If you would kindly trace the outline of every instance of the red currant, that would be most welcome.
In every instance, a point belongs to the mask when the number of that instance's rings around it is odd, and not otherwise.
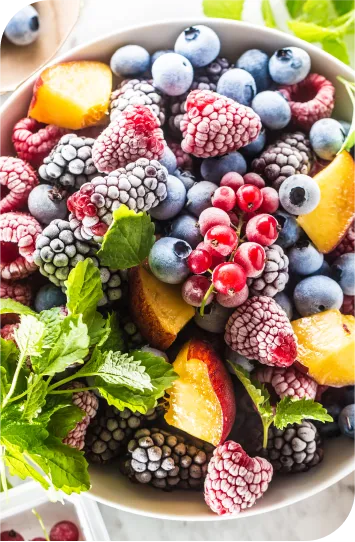
[[[228,215],[230,219],[231,224],[235,226],[235,227],[238,226],[239,222],[239,219],[236,213],[232,211],[230,211],[229,210]]]
[[[224,307],[228,308],[232,308],[237,307],[241,305],[248,299],[249,293],[249,289],[246,283],[245,285],[240,291],[235,293],[231,295],[220,293],[217,294],[216,299],[218,303]]]
[[[199,222],[200,232],[204,236],[211,227],[219,225],[226,226],[230,226],[231,221],[228,215],[224,210],[212,207],[206,209],[200,214],[198,224]]]
[[[263,201],[259,209],[260,212],[271,214],[275,213],[279,207],[279,199],[278,192],[274,188],[270,187],[265,187],[261,189],[261,191],[263,197]]]
[[[242,266],[245,270],[247,277],[253,278],[258,276],[263,270],[265,266],[265,262],[266,256],[264,248],[260,244],[253,242],[246,242],[239,246],[235,253],[233,261],[238,264]]]
[[[191,252],[187,260],[188,266],[191,272],[195,274],[202,274],[206,272],[210,267],[212,263],[212,256],[207,250],[203,249],[196,249]]]
[[[260,189],[264,187],[265,187],[265,182],[261,176],[256,173],[251,172],[246,174],[245,174],[243,178],[245,184],[250,184],[255,186]]]
[[[213,269],[218,265],[224,261],[224,257],[220,254],[215,252],[211,245],[209,245],[203,242],[202,242],[195,248],[197,249],[201,249],[206,251],[211,255],[212,261],[212,262],[208,268]]]
[[[236,192],[244,183],[243,177],[238,173],[236,172],[227,172],[222,178],[220,182],[220,186],[226,186],[231,188]]]
[[[182,296],[185,302],[195,307],[200,307],[205,296],[211,284],[210,280],[207,277],[199,275],[195,275],[189,277],[183,285],[182,288]],[[214,295],[211,291],[211,293],[206,300],[206,305],[212,302]]]
[[[235,191],[231,188],[227,186],[224,186],[217,188],[212,197],[212,203],[213,207],[221,209],[225,211],[231,211],[235,207],[236,203],[236,196]]]
[[[237,292],[239,292],[243,289],[246,284],[246,279],[247,279],[245,271],[241,266],[235,263],[230,262],[226,262],[217,266],[213,272],[212,277],[212,281],[215,288],[217,292],[228,295],[233,295]]]
[[[246,226],[246,235],[249,241],[255,242],[260,244],[263,246],[269,246],[275,242],[278,236],[278,232],[279,228],[277,220],[273,216],[266,214],[260,214],[250,219]]]
[[[232,253],[238,242],[238,237],[234,230],[227,226],[214,226],[208,230],[204,238],[204,242],[212,247],[215,251],[223,256],[227,256]]]
[[[246,184],[239,188],[236,194],[237,202],[240,209],[245,212],[252,212],[257,210],[261,205],[263,200],[261,190],[255,186]]]

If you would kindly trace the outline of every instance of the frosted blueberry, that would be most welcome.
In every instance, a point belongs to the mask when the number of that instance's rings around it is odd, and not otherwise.
[[[187,193],[187,198],[186,209],[191,213],[197,217],[199,217],[202,212],[209,207],[211,207],[211,198],[213,194],[218,187],[217,185],[211,182],[207,181],[200,181],[193,186]]]
[[[318,271],[322,265],[324,260],[324,255],[318,251],[310,241],[306,240],[300,240],[288,251],[287,255],[289,259],[289,270],[290,272],[302,275],[310,275],[310,274]]]
[[[311,60],[309,54],[303,49],[296,47],[286,47],[276,51],[270,59],[269,64],[269,72],[271,77],[276,83],[284,85],[294,85],[306,78],[310,71],[311,65]]]
[[[66,202],[66,199],[61,196],[59,191],[56,190],[52,185],[41,184],[37,186],[30,192],[28,200],[28,207],[31,214],[33,216],[40,222],[44,224],[48,224],[55,219],[65,219],[68,213]]]
[[[295,217],[286,212],[278,209],[274,215],[278,222],[281,228],[277,240],[278,245],[285,249],[290,247],[296,243],[300,237],[302,231],[300,227],[297,222]]]
[[[333,309],[340,309],[343,302],[343,293],[338,283],[326,276],[319,275],[317,276],[307,277],[298,283],[294,291],[293,297],[296,308],[301,316],[310,316],[317,313]]]
[[[234,100],[239,103],[247,106],[251,105],[253,99],[257,93],[255,81],[250,73],[242,69],[236,68],[226,71],[220,78],[217,85],[217,93],[221,94]]]
[[[334,119],[329,118],[325,118],[319,120],[312,125],[309,136],[310,142],[315,153],[321,158],[329,161],[334,158],[342,146],[346,136],[346,133],[342,124]]]
[[[355,296],[355,254],[352,252],[341,255],[338,259],[336,259],[331,268],[332,278],[337,281],[342,289],[344,294],[350,296]]]
[[[246,51],[241,56],[236,63],[236,67],[245,70],[250,73],[253,77],[255,81],[258,93],[259,92],[269,89],[272,83],[269,72],[269,56],[264,51],[257,49],[251,49]]]
[[[203,241],[198,224],[196,217],[188,214],[177,217],[171,224],[170,236],[181,239],[185,240],[194,250],[198,244]]]
[[[279,193],[280,204],[288,213],[295,215],[304,215],[308,214],[315,209],[318,205],[321,197],[319,185],[313,178],[303,174],[295,174],[285,179],[280,188]]]
[[[177,162],[176,157],[172,150],[166,145],[164,149],[164,151],[163,155],[159,160],[160,164],[164,166],[168,171],[169,174],[173,174],[177,168]]]
[[[219,54],[220,50],[220,41],[216,33],[210,28],[204,25],[196,25],[185,29],[178,37],[175,44],[174,50],[188,59],[194,67],[203,67],[214,61]]]
[[[184,281],[190,273],[187,263],[187,259],[192,250],[189,244],[182,240],[171,237],[163,237],[154,244],[149,255],[149,265],[152,272],[157,278],[163,282],[171,284],[178,284]]]
[[[179,178],[184,185],[187,192],[196,183],[196,179],[194,175],[188,170],[184,170],[180,168],[178,168],[174,173],[175,177]]]
[[[185,204],[186,200],[186,190],[182,182],[177,178],[172,175],[169,175],[167,181],[166,188],[167,186],[167,195],[165,199],[157,206],[149,211],[150,215],[154,218],[158,220],[168,220],[174,217],[181,211]]]
[[[28,5],[15,14],[6,26],[4,33],[7,39],[12,43],[19,46],[25,46],[34,42],[38,37],[40,29],[40,24],[38,12],[32,5]]]
[[[110,63],[111,69],[115,75],[129,76],[134,75],[143,74],[150,66],[150,56],[147,50],[138,45],[126,45],[116,50],[116,51],[111,58]]]
[[[247,166],[245,159],[240,152],[236,151],[220,157],[207,158],[202,161],[201,168],[201,174],[204,180],[220,184],[219,183],[220,181],[225,174],[231,172],[236,172],[243,176],[246,172]]]
[[[178,96],[188,91],[192,83],[194,74],[192,65],[189,60],[180,54],[172,53],[167,53],[167,54],[160,56],[154,63],[152,67],[152,73],[154,86],[169,96]]]
[[[279,306],[284,310],[289,320],[291,321],[293,317],[293,307],[292,302],[286,293],[282,292],[280,292],[275,295],[274,299]]]
[[[52,284],[47,284],[40,288],[36,295],[34,302],[34,307],[36,312],[40,312],[44,310],[49,310],[54,307],[59,307],[66,304],[66,297],[61,289]]]
[[[174,51],[170,49],[165,49],[167,50],[159,50],[155,52],[151,55],[151,65],[153,65],[156,60],[161,56],[168,53],[173,53]]]
[[[271,130],[279,130],[287,126],[291,119],[291,110],[288,102],[279,92],[266,90],[256,95],[252,102],[252,108],[259,116],[262,122],[262,124]]]
[[[248,145],[245,145],[247,146],[241,148],[240,151],[242,154],[244,156],[251,159],[258,156],[261,153],[265,146],[266,142],[266,134],[264,129],[262,129],[260,133],[256,139]]]

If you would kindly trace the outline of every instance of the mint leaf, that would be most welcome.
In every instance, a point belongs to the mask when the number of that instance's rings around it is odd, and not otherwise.
[[[344,150],[350,151],[353,146],[354,146],[355,142],[355,84],[352,82],[350,82],[340,76],[336,77],[340,82],[344,84],[352,103],[353,109],[351,126],[350,127],[349,132],[341,148],[337,154],[338,154]]]
[[[106,233],[101,248],[97,253],[102,265],[115,269],[127,269],[139,265],[148,255],[155,241],[154,232],[154,225],[151,221],[151,217],[145,212],[141,212],[137,213],[133,210],[129,210],[127,206],[122,205],[113,212],[113,221],[109,229]]]
[[[27,315],[22,315],[19,328],[14,330],[14,337],[20,351],[23,356],[38,356],[42,351],[43,338],[45,333],[45,327],[43,323],[38,320],[35,316],[29,314]]]
[[[114,352],[119,351],[123,352],[125,349],[125,345],[122,331],[119,324],[119,320],[116,313],[112,313],[108,318],[108,323],[110,330],[108,335],[105,341],[101,345],[101,349],[104,353],[104,351],[110,351],[110,350]]]
[[[287,425],[295,423],[301,423],[305,419],[311,419],[323,422],[329,421],[330,423],[334,419],[329,415],[327,411],[321,404],[309,399],[305,399],[293,400],[289,397],[285,397],[277,404],[276,413],[274,420],[274,425],[279,429],[284,429]]]
[[[347,48],[345,43],[342,38],[338,38],[332,39],[327,37],[322,43],[324,50],[349,66],[350,61]]]
[[[26,452],[45,440],[48,436],[47,430],[42,426],[36,423],[29,424],[28,422],[20,420],[16,421],[5,419],[2,421],[0,441],[11,453],[12,450],[20,452]]]
[[[0,374],[1,378],[0,393],[1,398],[7,394],[10,388],[16,368],[19,355],[18,349],[13,341],[1,338],[1,357]],[[25,390],[27,385],[26,378],[26,374],[24,369],[21,369],[17,382],[16,387],[14,391],[16,395],[21,393]]]
[[[16,314],[29,315],[36,315],[36,313],[28,307],[24,305],[9,298],[1,298],[0,301],[0,314],[12,313]]]
[[[325,27],[329,26],[336,16],[336,12],[334,8],[332,0],[307,0],[304,4],[302,10],[302,20],[307,21],[318,24]]]
[[[262,15],[266,26],[272,28],[277,28],[272,9],[269,0],[262,0],[261,7]]]
[[[69,406],[73,406],[72,399],[71,395],[62,394],[58,395],[47,395],[46,402],[41,411],[41,412],[36,421],[44,426],[47,426],[51,418],[56,412]]]
[[[96,311],[91,322],[92,323],[88,323],[88,331],[90,339],[90,347],[96,345],[100,346],[106,341],[111,331],[110,326],[110,319],[105,319],[100,313]]]
[[[323,27],[319,25],[313,23],[300,21],[289,21],[288,26],[293,33],[299,38],[309,42],[323,42],[324,39],[333,39],[338,37],[337,31],[332,29]]]
[[[80,408],[74,405],[69,405],[62,408],[53,413],[48,424],[47,429],[50,434],[60,439],[64,439],[68,434],[76,425],[78,422],[82,421],[85,414]]]
[[[211,17],[233,19],[237,20],[241,20],[244,3],[244,0],[203,0],[203,11],[205,16]]]
[[[243,385],[261,416],[267,418],[272,417],[273,414],[269,399],[271,398],[265,386],[261,384],[255,379],[252,378],[246,370],[239,366],[237,366],[228,361],[228,362],[233,369],[236,375]]]
[[[355,4],[354,0],[334,0],[334,5],[339,15],[342,15],[355,8]]]
[[[296,18],[297,17],[301,14],[303,6],[306,0],[286,0],[286,6],[292,18]]]
[[[50,485],[46,479],[31,465],[28,462],[24,455],[19,452],[13,450],[10,452],[5,449],[4,462],[8,466],[10,475],[14,476],[18,476],[20,479],[24,480],[29,477],[36,481],[40,483],[45,490],[49,490]]]
[[[28,390],[27,394],[26,399],[23,406],[22,418],[30,422],[31,423],[38,415],[46,401],[47,384],[41,376],[31,373],[28,379]]]
[[[82,314],[84,323],[90,324],[94,317],[97,305],[103,295],[100,273],[98,269],[89,257],[83,261],[78,262],[74,269],[70,273],[66,282],[65,281],[67,300],[67,307],[70,313],[74,315]]]

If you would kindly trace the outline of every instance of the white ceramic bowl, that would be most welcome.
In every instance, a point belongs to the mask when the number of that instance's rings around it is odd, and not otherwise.
[[[351,120],[351,103],[341,83],[336,80],[337,74],[352,81],[355,73],[342,63],[315,47],[296,38],[274,30],[235,21],[213,19],[199,21],[186,19],[172,22],[159,22],[131,28],[112,34],[78,47],[56,59],[52,62],[82,59],[94,59],[108,62],[116,48],[131,43],[136,43],[145,47],[151,52],[172,47],[178,34],[191,24],[206,23],[218,33],[222,43],[222,54],[235,62],[240,54],[249,48],[260,48],[270,53],[281,47],[292,45],[302,47],[309,52],[312,59],[312,71],[322,74],[333,82],[337,91],[337,102],[335,116],[340,119]],[[202,494],[184,491],[165,493],[158,491],[153,488],[133,485],[119,473],[116,466],[91,468],[92,489],[89,495],[101,502],[131,512],[147,516],[178,520],[201,521],[208,521],[227,518],[213,514],[204,503]],[[239,516],[256,515],[291,504],[316,494],[349,474],[354,468],[353,442],[349,439],[339,438],[327,443],[324,460],[321,465],[307,473],[294,475],[287,478],[275,478],[266,494],[256,505]],[[16,91],[1,109],[1,155],[13,154],[11,139],[12,128],[16,121],[26,115],[31,96],[35,75]]]

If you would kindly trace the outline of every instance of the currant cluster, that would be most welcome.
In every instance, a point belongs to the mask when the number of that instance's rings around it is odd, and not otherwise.
[[[225,175],[211,198],[212,206],[204,210],[199,217],[199,227],[204,239],[191,253],[188,259],[188,266],[193,275],[188,278],[182,287],[182,294],[185,301],[192,306],[199,307],[202,315],[206,305],[212,302],[215,296],[218,303],[225,307],[237,307],[247,299],[249,294],[247,283],[247,278],[254,278],[261,274],[265,265],[266,254],[263,247],[272,245],[278,237],[278,223],[275,217],[270,214],[278,210],[279,200],[276,190],[265,186],[263,179],[255,173],[249,173],[242,177],[239,173],[231,172]]]

